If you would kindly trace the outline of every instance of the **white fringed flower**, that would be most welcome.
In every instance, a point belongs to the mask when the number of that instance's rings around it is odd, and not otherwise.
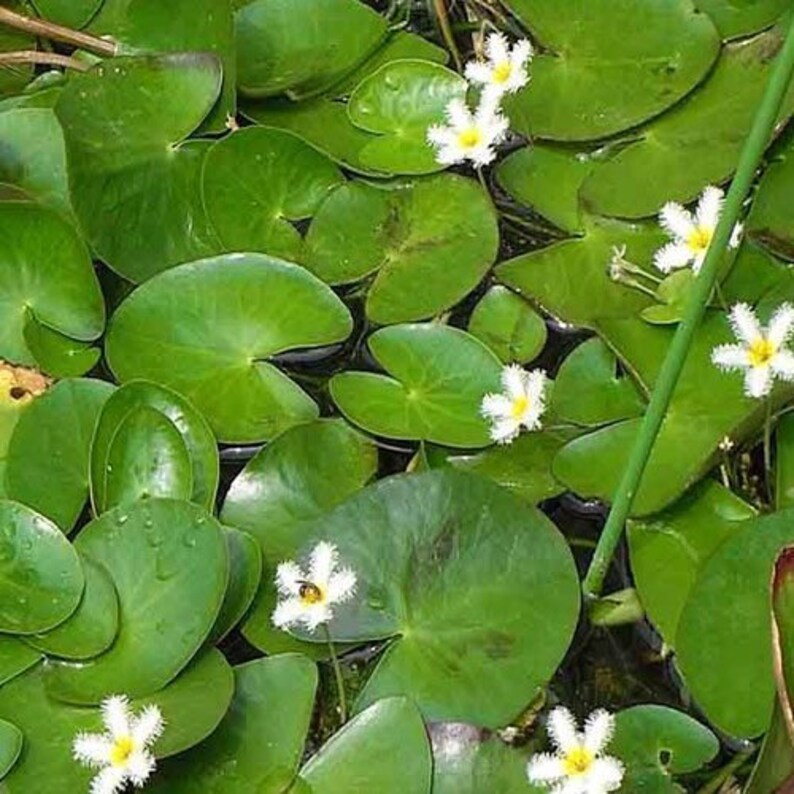
[[[486,61],[476,61],[468,63],[465,70],[465,77],[472,83],[482,85],[484,92],[494,99],[500,99],[505,94],[516,92],[530,81],[526,66],[533,56],[533,50],[529,41],[525,39],[519,40],[511,47],[506,37],[500,33],[493,33],[486,39],[485,48]]]
[[[718,187],[708,186],[703,190],[694,216],[677,202],[668,202],[661,210],[659,218],[661,225],[673,239],[655,253],[654,265],[665,274],[690,265],[696,274],[702,265],[716,229],[722,209],[724,193]],[[730,243],[731,248],[737,247],[741,239],[742,227],[738,223],[734,230]]]
[[[712,353],[712,362],[723,370],[745,370],[745,394],[759,399],[770,392],[775,378],[790,381],[794,380],[794,354],[785,346],[794,331],[794,307],[787,303],[780,304],[765,329],[761,326],[750,306],[745,303],[738,303],[732,307],[729,317],[732,329],[740,344],[727,344],[716,347]]]
[[[436,159],[440,164],[449,165],[470,161],[477,167],[483,166],[493,161],[496,156],[495,146],[503,140],[508,130],[508,121],[500,112],[497,104],[486,99],[482,100],[476,112],[472,113],[463,99],[452,99],[447,106],[446,110],[448,125],[434,125],[429,128],[427,135],[428,142],[437,148]]]
[[[273,624],[282,629],[303,623],[310,631],[314,631],[319,625],[330,622],[333,617],[332,605],[349,600],[355,593],[356,575],[350,568],[338,569],[338,555],[336,547],[330,543],[321,540],[311,552],[308,573],[304,572],[295,562],[289,561],[279,564],[276,575],[276,583],[281,600],[277,605],[272,617]]]
[[[534,755],[528,763],[527,772],[531,784],[547,785],[553,794],[605,794],[619,788],[624,774],[624,768],[621,762],[615,758],[603,754],[612,736],[614,728],[614,717],[605,710],[594,711],[588,718],[583,733],[578,732],[576,723],[571,713],[565,707],[558,707],[551,712],[548,721],[548,732],[555,748],[555,753],[542,753]]]
[[[156,762],[150,749],[164,729],[163,717],[158,707],[153,705],[145,707],[137,717],[133,715],[127,698],[123,696],[114,696],[104,700],[101,706],[102,717],[106,732],[102,734],[81,733],[76,736],[73,745],[73,755],[76,760],[99,771],[91,782],[90,794],[119,794],[129,783],[141,788],[155,770]]]
[[[516,365],[509,365],[502,370],[502,379],[503,393],[487,393],[481,403],[481,413],[492,422],[491,437],[495,442],[503,444],[512,442],[519,434],[523,426],[528,430],[535,430],[541,427],[540,419],[545,409],[545,393],[547,378],[543,370],[537,369],[529,372]]]

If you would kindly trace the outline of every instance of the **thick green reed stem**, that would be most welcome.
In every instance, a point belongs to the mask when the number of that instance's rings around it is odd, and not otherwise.
[[[776,122],[794,71],[794,15],[785,42],[779,54],[740,157],[736,173],[727,196],[719,224],[698,277],[694,283],[684,316],[675,333],[655,384],[648,406],[622,478],[615,494],[611,509],[583,584],[585,597],[594,598],[599,595],[609,564],[620,541],[624,526],[687,355],[693,337],[714,288],[724,254]]]

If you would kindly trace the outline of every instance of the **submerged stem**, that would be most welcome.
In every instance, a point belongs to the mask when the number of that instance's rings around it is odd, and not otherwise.
[[[348,712],[347,707],[347,702],[343,678],[341,668],[328,626],[326,623],[322,624],[325,638],[329,648],[332,666],[334,672],[339,699],[341,724],[344,725],[347,721]]]
[[[610,563],[622,536],[624,526],[660,429],[695,333],[708,303],[719,273],[722,259],[776,123],[781,106],[794,73],[794,16],[785,41],[777,59],[741,154],[735,176],[727,196],[719,223],[699,274],[694,282],[682,321],[677,328],[658,376],[622,478],[615,494],[610,512],[583,584],[584,595],[592,600],[600,593]]]
[[[763,449],[765,480],[768,500],[770,504],[774,504],[772,489],[771,441],[772,417],[772,407],[771,400],[767,397],[766,404],[766,411],[764,428]]]
[[[8,26],[31,34],[35,36],[62,42],[103,55],[112,56],[116,54],[117,46],[115,42],[78,31],[43,20],[30,17],[20,14],[5,8],[0,7],[0,24]]]
[[[38,51],[14,51],[12,52],[0,53],[0,67],[4,66],[24,64],[43,64],[61,66],[80,71],[87,71],[90,67],[90,65],[71,57],[55,53],[51,53]]]

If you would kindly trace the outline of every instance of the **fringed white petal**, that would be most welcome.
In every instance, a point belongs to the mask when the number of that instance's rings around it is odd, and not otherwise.
[[[794,353],[786,349],[778,352],[771,360],[770,365],[775,376],[787,381],[794,381]]]
[[[530,782],[535,783],[554,782],[563,779],[566,775],[564,763],[562,759],[558,756],[550,753],[537,753],[530,758],[527,767],[527,775]]]
[[[90,794],[118,794],[124,789],[126,782],[126,774],[124,769],[119,767],[107,766],[92,779],[90,786]]]
[[[277,567],[275,580],[278,591],[281,596],[294,596],[298,594],[301,581],[305,580],[306,576],[300,567],[294,561],[286,561],[279,564]]]
[[[499,32],[494,32],[489,35],[486,40],[484,49],[487,57],[492,64],[497,64],[510,59],[510,48],[509,43],[505,35]]]
[[[692,233],[695,227],[693,219],[690,213],[681,205],[676,202],[668,202],[662,208],[660,212],[659,219],[661,226],[672,236],[680,240],[686,240]]]
[[[787,342],[794,331],[794,307],[790,304],[784,301],[775,311],[770,320],[767,332],[767,337],[777,348]]]
[[[492,440],[498,444],[508,444],[517,438],[520,433],[520,423],[513,419],[508,418],[495,421],[490,430],[490,436]]]
[[[747,345],[750,345],[761,336],[762,330],[753,310],[747,303],[741,302],[734,305],[731,309],[729,316],[729,321],[736,337]]]
[[[580,745],[580,738],[578,734],[575,719],[571,713],[566,707],[558,706],[549,714],[547,728],[551,740],[553,744],[561,753],[565,754],[576,748]]]
[[[316,544],[310,555],[309,567],[309,578],[311,582],[315,583],[322,589],[326,588],[332,574],[338,563],[338,554],[336,546],[326,541],[321,541]]]
[[[721,189],[713,186],[709,186],[704,189],[699,200],[696,212],[696,219],[697,225],[713,231],[716,227],[722,210],[724,193]]]
[[[331,575],[328,582],[327,589],[327,599],[329,603],[341,603],[346,601],[353,597],[355,593],[357,578],[355,572],[349,568],[343,568]]]
[[[714,348],[711,355],[711,359],[714,364],[722,369],[729,370],[748,368],[749,364],[747,349],[741,345],[731,344],[724,344]]]
[[[501,374],[501,381],[503,389],[509,399],[513,400],[527,396],[527,379],[528,373],[519,365],[513,364],[503,368]]]
[[[427,134],[427,139],[429,143],[435,146],[448,146],[456,141],[456,137],[449,127],[437,124],[428,127]]]
[[[586,721],[584,731],[584,747],[594,755],[598,755],[605,749],[612,737],[614,729],[614,718],[610,713],[603,709],[599,709],[589,715]]]
[[[749,396],[755,398],[761,398],[766,396],[771,390],[773,382],[773,373],[769,366],[753,367],[747,369],[745,376],[745,393]]]
[[[154,743],[161,735],[165,726],[164,720],[160,709],[155,705],[148,705],[141,711],[139,715],[132,720],[131,735],[136,744],[141,747],[147,747]]]
[[[100,734],[80,733],[75,738],[73,744],[73,758],[85,765],[96,768],[101,767],[109,763],[113,742],[105,735]]]
[[[129,758],[126,767],[126,772],[130,782],[137,787],[142,787],[156,769],[156,762],[154,756],[147,752],[134,752]]]
[[[594,785],[591,790],[600,794],[600,792],[610,792],[619,788],[623,779],[624,773],[624,768],[622,763],[616,758],[608,756],[595,759],[588,775],[589,781]]]
[[[304,606],[302,611],[301,620],[306,626],[308,630],[313,632],[319,625],[330,622],[333,617],[333,611],[327,603],[319,603]]]
[[[657,269],[664,273],[669,273],[675,270],[683,268],[689,265],[694,259],[691,249],[687,245],[677,242],[671,242],[658,249],[654,256],[654,264]]]
[[[512,404],[509,398],[502,394],[492,393],[484,395],[481,405],[481,414],[487,418],[499,420],[510,416],[512,411]]]
[[[490,164],[496,157],[496,152],[491,146],[483,144],[469,151],[466,156],[476,167],[482,167]]]
[[[113,738],[124,737],[130,735],[130,717],[131,717],[128,698],[124,696],[111,696],[103,701],[101,705],[102,717],[105,726]]]
[[[457,131],[473,125],[474,119],[464,99],[460,98],[451,99],[446,108],[446,114],[451,126]]]
[[[528,39],[519,39],[513,46],[511,56],[511,62],[515,68],[523,69],[533,56],[534,53],[532,45]]]
[[[277,628],[282,629],[297,625],[302,620],[304,609],[303,604],[299,598],[289,598],[278,603],[271,617],[272,622]]]
[[[492,69],[488,64],[478,61],[472,61],[467,64],[465,68],[465,77],[469,82],[482,85],[487,85],[491,83],[492,77]]]

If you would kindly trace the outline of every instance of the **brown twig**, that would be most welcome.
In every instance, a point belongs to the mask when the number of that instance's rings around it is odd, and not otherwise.
[[[41,64],[56,65],[81,71],[87,71],[91,66],[79,60],[68,56],[52,53],[37,51],[13,51],[15,52],[0,53],[0,67],[22,64]]]
[[[115,42],[78,31],[43,20],[26,16],[4,8],[0,8],[0,23],[31,34],[35,36],[62,42],[106,56],[114,56],[118,50]]]
[[[454,37],[449,18],[445,0],[433,0],[433,6],[438,24],[445,43],[452,56],[458,71],[462,71],[463,65]]]

